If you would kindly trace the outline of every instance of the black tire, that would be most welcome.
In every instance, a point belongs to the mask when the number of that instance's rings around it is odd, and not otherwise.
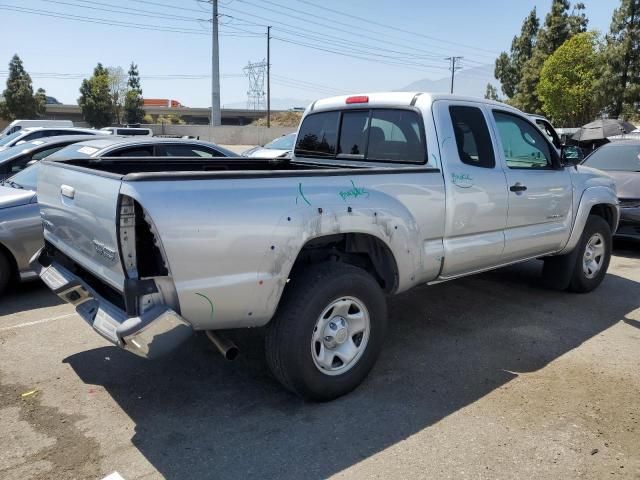
[[[610,262],[612,246],[612,233],[609,225],[606,220],[599,216],[595,215],[590,215],[585,226],[582,236],[576,248],[576,260],[573,264],[573,273],[569,285],[568,290],[576,293],[584,293],[589,292],[598,287],[605,277]],[[585,251],[590,240],[597,234],[601,235],[604,245],[604,252],[601,265],[597,273],[593,278],[589,278],[585,272],[583,266]]]
[[[341,396],[355,389],[365,378],[375,363],[382,347],[387,321],[386,300],[382,290],[374,278],[365,271],[351,265],[335,262],[328,262],[312,266],[292,280],[285,291],[275,316],[268,326],[265,341],[266,360],[273,374],[287,389],[308,400],[327,401]],[[359,358],[355,360],[352,367],[343,373],[331,376],[321,372],[312,355],[312,337],[316,323],[325,309],[341,297],[352,297],[357,299],[365,306],[370,318],[368,340]]]
[[[12,273],[13,273],[10,261],[6,256],[4,252],[0,251],[0,295],[4,293],[6,290],[12,277]]]

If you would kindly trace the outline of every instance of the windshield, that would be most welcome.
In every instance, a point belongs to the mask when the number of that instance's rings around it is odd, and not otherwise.
[[[590,155],[584,162],[584,165],[602,170],[625,171],[640,172],[640,144],[620,145],[609,144],[601,147]]]
[[[295,134],[290,134],[283,136],[273,140],[265,145],[264,148],[270,149],[287,150],[292,150],[294,146]]]
[[[37,186],[37,179],[39,167],[40,163],[36,163],[26,168],[8,179],[6,183],[14,183],[23,188],[26,189],[35,191]]]
[[[13,133],[2,138],[0,138],[0,146],[5,146],[20,136],[23,132],[19,130]]]

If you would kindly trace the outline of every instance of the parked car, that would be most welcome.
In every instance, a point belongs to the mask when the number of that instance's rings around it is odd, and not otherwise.
[[[106,132],[113,135],[128,136],[153,136],[153,132],[150,128],[130,127],[105,127],[100,130]]]
[[[218,145],[208,142],[193,140],[152,137],[129,137],[101,136],[92,140],[68,146],[49,157],[53,160],[62,160],[86,158],[111,157],[163,157],[167,156],[182,157],[237,157],[235,153]]]
[[[618,237],[640,240],[640,140],[621,140],[603,145],[592,153],[584,160],[583,165],[605,171],[614,179],[617,186],[617,191],[620,203],[620,210],[621,214],[619,227],[615,234]]]
[[[528,116],[538,127],[547,137],[559,152],[563,144],[558,133],[549,120],[545,117],[541,115],[535,114],[527,114]]]
[[[89,158],[93,159],[105,156],[145,156],[149,154],[160,156],[203,157],[236,156],[232,152],[207,142],[167,139],[148,138],[144,140],[136,138],[84,136],[86,137],[53,137],[32,142],[43,142],[38,153],[33,154],[30,147],[26,153],[18,146],[4,152],[0,152],[0,156],[18,149],[18,158],[10,161],[27,165],[35,160],[36,162],[0,184],[0,253],[0,293],[2,293],[12,279],[21,280],[34,277],[34,273],[29,264],[29,260],[43,244],[41,220],[35,192],[39,165],[38,158],[42,158],[47,151],[46,144],[57,144],[55,153],[49,152],[48,158],[67,159]],[[75,138],[81,140],[92,139],[71,144]]]
[[[62,136],[46,137],[39,139],[29,141],[0,152],[0,182],[20,171],[30,164],[34,163],[71,144],[94,138],[94,135],[73,135],[69,136]]]
[[[49,120],[40,119],[36,120],[15,120],[10,123],[7,127],[0,132],[0,138],[9,135],[18,131],[23,128],[32,127],[73,127],[73,122],[69,120]]]
[[[257,146],[243,152],[241,156],[259,158],[273,158],[286,157],[290,156],[295,144],[296,133],[291,133],[277,138],[268,143],[263,146]]]
[[[475,98],[402,92],[333,97],[315,102],[304,112],[292,159],[231,159],[199,158],[187,163],[164,158],[42,161],[38,189],[46,242],[34,265],[43,281],[64,300],[74,305],[79,315],[111,343],[149,359],[172,350],[195,330],[205,331],[220,351],[231,358],[237,350],[219,331],[266,326],[266,357],[273,374],[286,388],[308,399],[329,400],[351,391],[367,376],[382,348],[387,320],[386,297],[422,284],[440,282],[534,258],[544,258],[543,276],[550,286],[575,292],[591,292],[604,280],[611,254],[611,232],[617,228],[619,212],[614,182],[604,172],[564,162],[550,141],[525,114],[506,104]]]
[[[108,133],[93,129],[81,128],[59,128],[37,127],[31,127],[27,128],[24,128],[4,137],[0,138],[0,152],[14,146],[30,141],[51,136],[86,135],[108,135]]]
[[[10,179],[0,183],[0,292],[1,294],[12,281],[22,281],[38,277],[29,265],[29,260],[42,246],[43,242],[42,233],[42,225],[36,197],[36,187],[38,163],[23,170]]]

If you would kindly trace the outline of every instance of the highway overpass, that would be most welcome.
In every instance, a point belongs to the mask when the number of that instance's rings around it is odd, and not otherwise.
[[[180,116],[187,124],[206,125],[209,123],[210,108],[172,107],[162,107],[148,106],[144,107],[145,113],[153,116],[174,114]],[[228,109],[222,108],[222,125],[246,125],[255,120],[266,116],[266,112],[246,109]],[[55,104],[47,104],[46,109],[45,118],[59,120],[70,120],[76,123],[81,123],[83,120],[80,107],[77,105]],[[272,113],[276,113],[275,109]]]

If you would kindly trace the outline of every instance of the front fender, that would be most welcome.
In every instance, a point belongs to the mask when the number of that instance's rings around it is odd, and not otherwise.
[[[610,188],[603,186],[594,186],[585,189],[580,199],[569,240],[559,254],[570,253],[577,245],[584,229],[590,213],[593,207],[597,205],[605,205],[611,208],[613,213],[613,223],[612,234],[616,230],[620,218],[619,203],[616,193]]]

